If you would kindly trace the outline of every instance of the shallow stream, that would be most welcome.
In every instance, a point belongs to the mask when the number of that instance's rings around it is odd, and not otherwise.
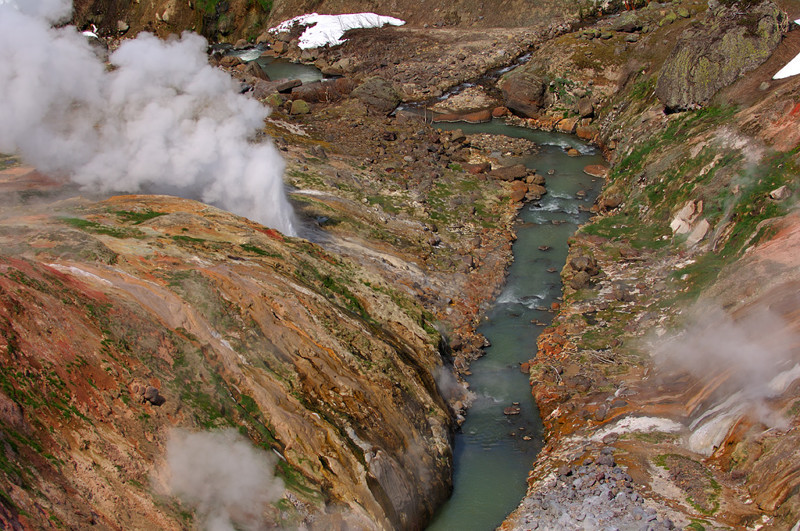
[[[551,320],[550,306],[561,294],[560,271],[565,262],[568,248],[567,241],[579,225],[589,220],[588,212],[602,186],[602,180],[586,175],[582,170],[586,165],[603,163],[602,157],[595,149],[568,135],[531,131],[494,121],[486,124],[442,124],[443,129],[460,129],[467,133],[490,133],[530,139],[540,144],[540,150],[528,156],[503,161],[508,164],[520,162],[546,176],[548,193],[538,202],[525,205],[519,214],[516,242],[513,247],[514,261],[509,270],[506,285],[479,330],[491,343],[483,357],[472,364],[472,375],[467,378],[476,398],[455,441],[455,467],[453,496],[437,513],[427,530],[493,530],[518,504],[525,494],[528,471],[542,445],[542,423],[531,393],[527,375],[520,371],[519,365],[535,356],[537,336]],[[503,410],[515,402],[519,402],[520,414],[507,416]],[[564,150],[574,146],[584,155],[570,158]]]

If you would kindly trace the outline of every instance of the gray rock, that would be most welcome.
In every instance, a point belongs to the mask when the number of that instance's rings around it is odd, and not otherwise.
[[[791,190],[788,186],[784,185],[770,192],[769,195],[770,198],[777,201],[781,201],[789,198],[792,194]]]
[[[370,108],[378,112],[389,115],[401,101],[401,97],[391,82],[379,77],[372,77],[357,87],[352,92],[352,96],[357,98]]]
[[[668,111],[684,111],[707,103],[716,92],[732,83],[741,75],[761,65],[775,50],[788,26],[788,17],[772,1],[766,0],[757,5],[741,11],[736,5],[729,7],[718,7],[704,24],[691,26],[685,30],[665,63],[659,76],[656,88],[656,95]]]

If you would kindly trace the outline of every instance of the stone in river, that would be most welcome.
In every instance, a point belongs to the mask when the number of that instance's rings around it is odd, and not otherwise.
[[[519,406],[508,406],[510,407],[506,407],[503,411],[504,414],[509,416],[513,415],[517,415],[520,414],[521,410]]]
[[[594,177],[605,178],[608,174],[609,169],[607,166],[599,164],[595,164],[593,165],[588,165],[583,168],[583,172],[589,175]]]

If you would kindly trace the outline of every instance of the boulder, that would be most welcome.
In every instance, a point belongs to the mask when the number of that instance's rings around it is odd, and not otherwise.
[[[158,389],[152,386],[147,386],[144,390],[143,395],[143,399],[153,405],[158,406],[163,405],[167,400],[162,396],[160,394]]]
[[[275,93],[285,93],[290,91],[294,88],[299,86],[303,83],[299,80],[295,80],[281,79],[283,80],[271,81],[258,80],[255,84],[253,91],[253,98],[261,100]]]
[[[528,199],[535,200],[540,198],[547,193],[545,187],[539,184],[528,184]]]
[[[711,228],[709,223],[706,219],[702,219],[696,224],[692,230],[687,238],[686,243],[687,246],[692,247],[696,245],[706,237]]]
[[[462,166],[464,170],[471,174],[479,174],[488,172],[491,169],[491,165],[488,161],[483,163],[471,164],[463,164]]]
[[[300,85],[292,88],[291,93],[292,99],[301,99],[311,103],[325,103],[338,101],[352,92],[353,88],[353,81],[347,78],[337,78],[339,79],[314,82]]]
[[[252,76],[265,81],[270,81],[270,77],[268,75],[261,67],[257,62],[253,61],[247,64],[244,70],[245,74]]]
[[[589,285],[591,278],[589,274],[584,271],[580,271],[575,273],[569,283],[570,287],[575,290],[581,289]]]
[[[643,24],[636,11],[628,11],[619,15],[611,24],[610,28],[615,31],[629,33],[640,31],[643,27]]]
[[[380,113],[388,115],[397,107],[401,100],[400,95],[391,82],[379,77],[373,77],[368,79],[352,91],[352,95],[357,98],[368,107]]]
[[[298,115],[309,114],[311,111],[309,104],[305,101],[301,99],[297,99],[292,101],[290,112],[290,114],[294,115]]]
[[[285,42],[281,41],[278,41],[271,45],[271,50],[276,54],[280,55],[286,53],[288,50],[288,46]]]
[[[528,117],[535,117],[543,107],[546,94],[546,82],[543,76],[528,69],[516,69],[501,80],[501,89],[506,107],[518,113]]]
[[[573,117],[569,118],[566,118],[559,120],[556,126],[556,130],[565,133],[569,134],[574,133],[580,119],[577,117]]]
[[[792,194],[792,193],[788,186],[784,185],[770,192],[769,195],[770,198],[776,201],[781,201],[789,198]]]
[[[231,55],[229,56],[224,56],[219,62],[220,66],[228,68],[231,68],[244,63],[240,58]]]
[[[504,117],[505,116],[509,114],[509,109],[505,107],[501,106],[499,107],[495,107],[492,111],[492,116],[496,118]]]
[[[583,168],[583,172],[591,176],[596,177],[603,178],[607,177],[609,170],[608,166],[603,165],[599,164],[593,165],[588,165]]]
[[[711,13],[704,23],[691,26],[684,31],[661,70],[656,87],[656,95],[669,112],[683,111],[704,105],[721,89],[731,84],[743,74],[756,68],[768,59],[779,43],[788,26],[788,17],[772,1],[767,0],[741,11],[738,6],[724,7],[714,0],[709,3]]]
[[[577,107],[578,113],[581,118],[585,118],[590,117],[594,115],[594,106],[591,98],[587,97],[582,97],[578,102]]]
[[[569,261],[570,268],[576,271],[581,271],[585,272],[591,276],[597,275],[599,272],[599,268],[595,258],[588,255],[581,255],[574,257]]]
[[[528,186],[525,182],[521,181],[514,181],[511,185],[511,202],[519,202],[523,201],[528,192]]]
[[[624,200],[624,197],[620,194],[614,194],[610,194],[604,195],[598,199],[597,203],[598,209],[601,212],[612,210],[620,206]]]
[[[511,181],[523,179],[527,176],[528,170],[523,164],[516,164],[516,165],[498,168],[489,172],[490,177],[500,180],[507,181]]]

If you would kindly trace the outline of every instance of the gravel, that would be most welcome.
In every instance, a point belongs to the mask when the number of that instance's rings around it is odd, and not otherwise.
[[[585,459],[581,466],[563,466],[552,476],[537,486],[536,490],[528,494],[521,504],[520,509],[506,523],[506,530],[576,530],[597,531],[601,530],[636,531],[658,531],[675,529],[674,523],[665,517],[660,517],[654,508],[646,506],[643,498],[637,491],[630,475],[616,465],[610,448],[606,447],[598,457]]]

